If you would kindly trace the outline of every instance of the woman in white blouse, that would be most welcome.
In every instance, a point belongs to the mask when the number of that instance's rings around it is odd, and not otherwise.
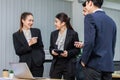
[[[78,36],[77,32],[74,31],[70,23],[70,18],[66,15],[68,14],[62,13],[60,13],[56,15],[55,20],[55,24],[56,30],[52,32],[51,31],[50,44],[50,49],[49,47],[50,52],[53,57],[50,73],[50,77],[53,78],[61,79],[62,77],[67,80],[75,80],[75,69],[76,59],[76,55],[80,53],[79,52],[80,49],[75,47],[74,44],[75,41],[80,41],[78,40]]]
[[[20,23],[20,29],[16,32],[13,34],[13,41],[16,54],[19,56],[19,62],[26,62],[28,66],[34,77],[41,77],[43,76],[43,72],[44,68],[43,65],[45,58],[45,54],[43,48],[44,47],[43,44],[41,36],[41,34],[40,30],[36,28],[32,28],[33,23],[34,21],[32,13],[26,12],[25,12],[21,14]]]

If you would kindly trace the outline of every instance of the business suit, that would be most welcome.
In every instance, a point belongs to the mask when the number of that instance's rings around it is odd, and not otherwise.
[[[39,29],[34,28],[30,28],[32,38],[33,37],[38,37],[37,42],[38,43],[31,45],[33,46],[29,46],[27,41],[24,35],[23,30],[22,32],[18,31],[13,34],[13,41],[16,54],[18,55],[20,60],[18,61],[21,62],[26,62],[31,71],[33,75],[34,76],[38,76],[36,77],[41,76],[42,76],[43,72],[43,65],[45,58],[45,54],[43,48],[43,44],[41,36],[41,33]],[[39,67],[41,71],[40,71],[36,73],[35,71],[38,67],[39,70]],[[34,71],[35,66],[36,68]]]
[[[114,71],[114,66],[113,62],[114,52],[116,40],[116,27],[115,23],[111,18],[106,15],[104,11],[99,11],[99,10],[94,13],[90,14],[89,14],[85,16],[84,25],[85,25],[84,28],[85,32],[84,30],[84,41],[85,39],[84,45],[82,57],[81,61],[87,66],[85,67],[88,67],[98,72],[104,72],[102,73],[106,72],[110,73]],[[91,80],[93,79],[88,79]],[[103,80],[102,78],[101,80]]]
[[[79,55],[79,49],[75,48],[74,43],[74,42],[79,40],[78,37],[77,31],[76,33],[74,30],[68,29],[67,30],[64,46],[64,50],[67,50],[68,51],[68,55],[65,59],[65,57],[57,56],[55,56],[51,54],[53,57],[53,59],[50,72],[50,77],[53,78],[61,78],[62,72],[61,74],[59,73],[63,71],[61,70],[65,71],[65,73],[63,72],[64,78],[67,80],[74,80],[75,72],[75,62],[76,62],[75,58],[78,53]],[[56,49],[56,42],[58,37],[59,31],[60,30],[56,30],[51,33],[50,44],[50,49],[49,47],[50,53],[52,53],[52,50],[55,49]],[[58,73],[58,74],[55,73],[59,72]],[[69,78],[72,77],[74,78]],[[59,71],[58,69],[59,67]]]

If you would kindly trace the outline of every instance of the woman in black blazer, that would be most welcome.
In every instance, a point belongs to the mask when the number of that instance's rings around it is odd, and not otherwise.
[[[78,37],[78,36],[77,32],[74,31],[70,23],[70,18],[68,18],[68,16],[64,13],[60,13],[56,15],[55,21],[55,25],[57,30],[56,30],[51,33],[50,42],[50,49],[49,47],[50,52],[53,57],[50,73],[50,77],[53,78],[61,79],[63,75],[63,77],[64,79],[69,80],[75,80],[75,67],[76,59],[76,55],[79,54],[80,49],[75,47],[74,44],[74,42],[79,40]]]
[[[34,77],[41,77],[43,76],[43,72],[44,68],[43,65],[45,58],[45,54],[43,48],[43,44],[41,36],[41,33],[39,29],[33,28],[32,27],[33,23],[34,19],[33,21],[33,17],[32,13],[27,12],[23,12],[25,13],[22,13],[20,20],[20,29],[16,32],[13,34],[13,41],[16,54],[18,55],[20,59],[19,62],[26,62],[28,66]]]

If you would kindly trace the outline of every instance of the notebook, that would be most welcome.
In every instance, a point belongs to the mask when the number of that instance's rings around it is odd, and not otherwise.
[[[14,74],[16,78],[25,79],[37,79],[35,78],[34,78],[28,67],[26,63],[12,63],[11,65],[14,72]]]

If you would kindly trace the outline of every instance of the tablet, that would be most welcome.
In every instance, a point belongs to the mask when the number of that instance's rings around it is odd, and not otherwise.
[[[64,51],[63,50],[55,49],[54,48],[54,52],[55,52],[59,54],[64,53]]]

